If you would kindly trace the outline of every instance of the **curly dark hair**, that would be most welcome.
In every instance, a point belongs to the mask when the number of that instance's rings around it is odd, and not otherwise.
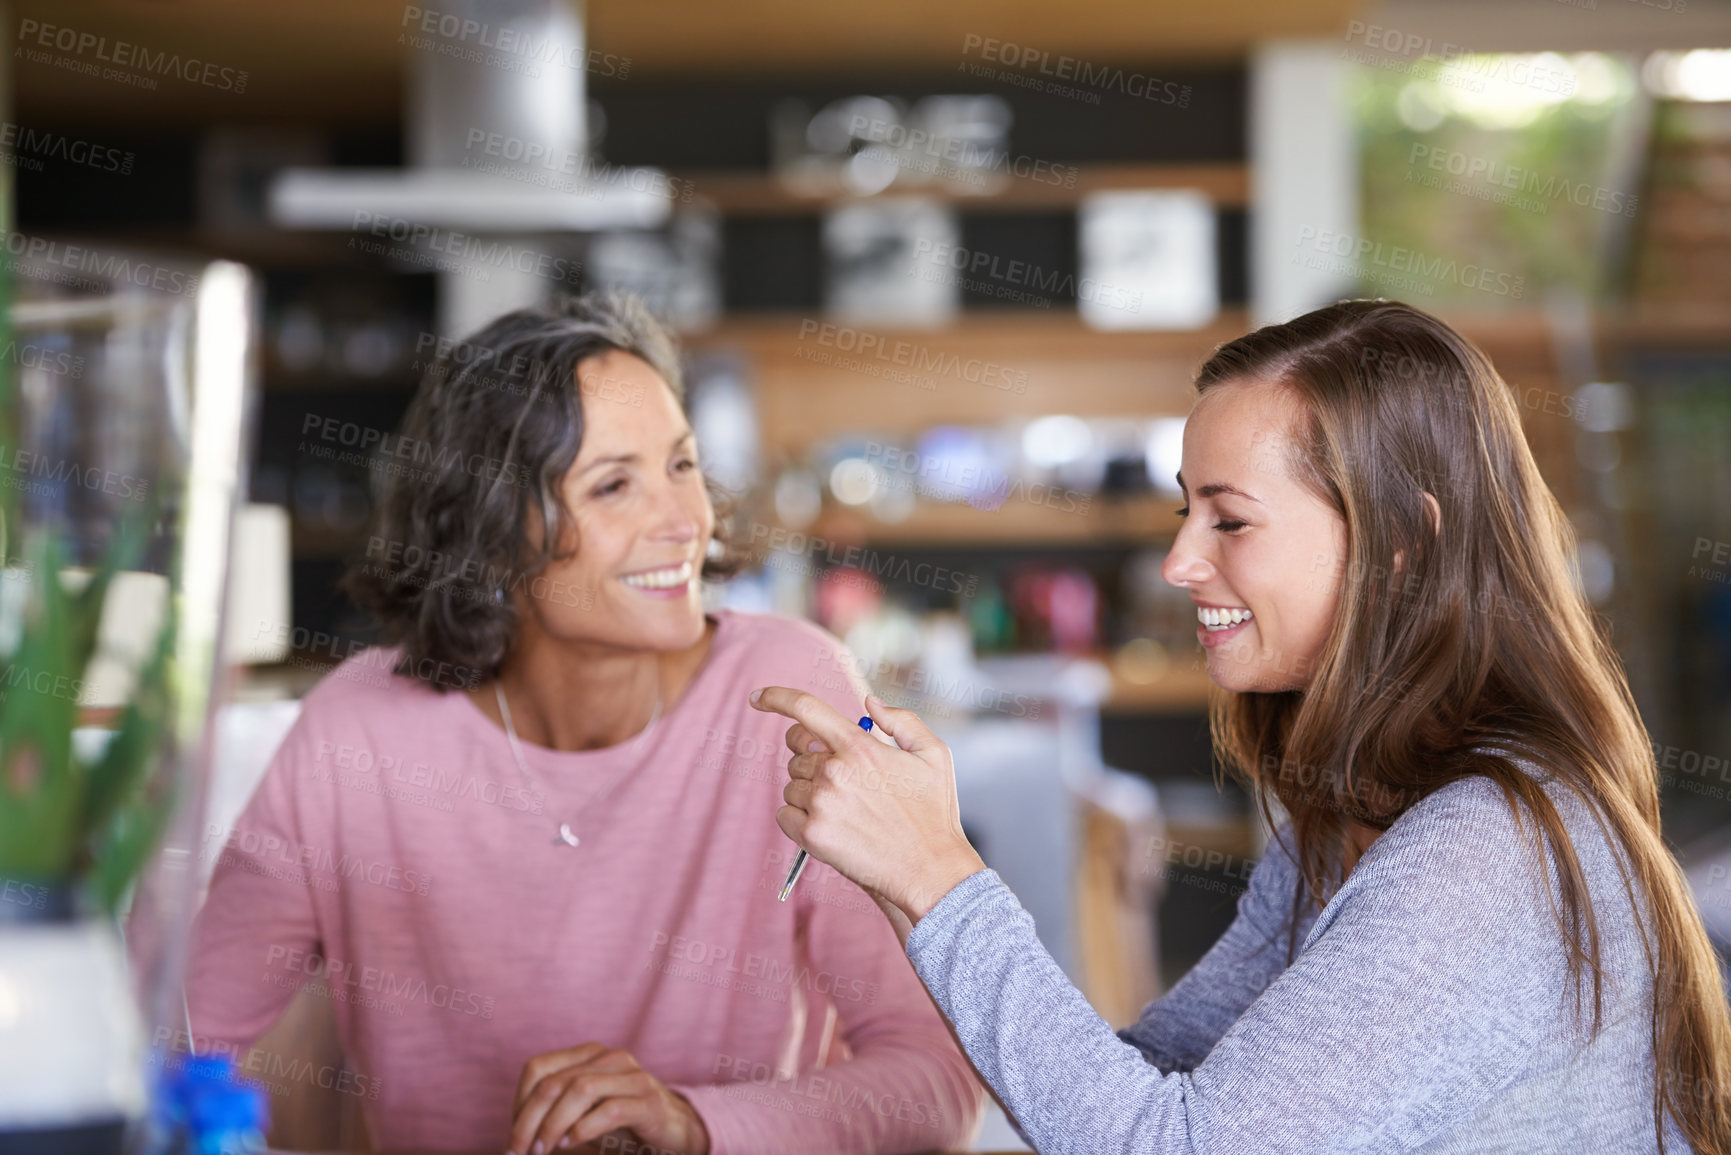
[[[560,483],[578,455],[586,426],[576,371],[583,360],[615,350],[637,356],[654,368],[685,409],[686,399],[675,339],[636,297],[621,292],[563,298],[549,308],[521,308],[498,318],[460,342],[442,343],[405,416],[389,468],[377,469],[376,514],[366,554],[350,566],[340,586],[378,621],[384,644],[401,647],[394,673],[420,677],[440,691],[473,685],[496,674],[516,632],[517,612],[510,591],[536,587],[536,576],[552,561],[573,555],[556,551],[571,521]],[[731,495],[708,483],[716,524],[700,578],[725,579],[739,571],[746,559],[730,540]],[[537,527],[551,527],[535,546],[529,534],[533,509]]]

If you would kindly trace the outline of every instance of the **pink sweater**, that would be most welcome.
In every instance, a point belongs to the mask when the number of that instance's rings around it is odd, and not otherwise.
[[[787,904],[775,899],[795,849],[774,823],[787,763],[783,719],[750,709],[746,695],[760,684],[802,686],[856,717],[866,692],[845,649],[817,626],[784,617],[720,611],[710,653],[683,694],[638,746],[565,753],[525,744],[533,781],[515,765],[505,734],[458,691],[441,695],[414,681],[387,676],[393,654],[371,650],[344,663],[307,696],[302,713],[225,845],[196,925],[186,993],[198,1046],[247,1046],[269,1027],[302,983],[330,998],[377,1148],[503,1148],[517,1079],[530,1055],[594,1040],[630,1051],[646,1069],[686,1096],[706,1122],[715,1155],[908,1152],[968,1143],[985,1097],[879,910],[856,886],[813,861]],[[570,820],[582,845],[555,844],[559,821]]]

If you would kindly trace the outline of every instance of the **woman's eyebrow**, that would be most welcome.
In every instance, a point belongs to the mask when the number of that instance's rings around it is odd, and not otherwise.
[[[631,453],[599,458],[578,470],[579,477],[601,466],[617,463],[627,463],[639,460],[639,454]],[[694,432],[688,429],[673,441],[669,451],[677,449],[683,442],[694,437]]]
[[[1197,497],[1210,498],[1222,493],[1235,495],[1259,504],[1264,504],[1261,500],[1253,495],[1228,483],[1212,483],[1201,486],[1197,491]],[[1181,472],[1175,475],[1182,492],[1188,494]]]

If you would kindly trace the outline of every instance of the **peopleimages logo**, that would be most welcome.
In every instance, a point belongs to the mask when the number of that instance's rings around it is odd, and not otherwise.
[[[978,576],[923,561],[914,562],[894,554],[883,554],[868,547],[834,541],[783,527],[754,522],[750,542],[753,552],[768,558],[768,553],[782,553],[808,557],[820,554],[829,566],[868,572],[883,581],[931,588],[940,592],[958,593],[970,597],[977,593]]]
[[[0,473],[36,479],[43,487],[29,491],[46,494],[61,486],[70,485],[126,499],[142,500],[149,494],[150,482],[146,480],[108,470],[82,466],[74,462],[20,449],[9,450],[0,445]],[[11,485],[17,479],[6,475],[4,482],[17,489],[22,485]]]
[[[555,65],[575,70],[589,70],[602,77],[622,80],[628,77],[632,62],[630,58],[592,50],[555,35],[538,37],[522,28],[509,24],[495,26],[438,9],[407,5],[400,24],[406,31],[398,42],[476,63],[505,64],[529,76],[540,75],[534,65]],[[439,43],[411,36],[417,32],[426,37],[438,37]]]
[[[1512,203],[1519,207],[1544,212],[1550,203],[1560,199],[1578,207],[1634,218],[1639,202],[1639,196],[1554,175],[1543,175],[1532,169],[1508,164],[1503,161],[1416,142],[1409,151],[1408,181],[1475,195],[1469,186],[1482,185],[1493,195],[1481,199],[1493,199],[1498,190],[1509,190],[1528,195],[1528,199],[1498,199],[1499,203]],[[1431,174],[1445,174],[1462,179],[1445,184]],[[1422,167],[1430,172],[1417,171]]]
[[[545,142],[475,126],[467,130],[462,167],[501,175],[540,186],[557,188],[594,198],[624,189],[666,197],[682,204],[691,202],[695,187],[694,183],[644,166],[616,166],[595,159],[585,150],[552,147]],[[524,168],[543,171],[533,174],[524,172]]]
[[[235,829],[227,831],[215,824],[208,824],[205,836],[205,857],[217,857],[239,864],[243,858],[256,861],[273,860],[303,873],[328,875],[346,881],[362,881],[388,889],[424,896],[429,893],[433,877],[424,872],[346,852],[339,853],[327,848],[301,843],[259,831]]]
[[[1072,297],[1109,308],[1133,312],[1140,310],[1142,295],[1084,275],[1079,279],[1072,273],[976,249],[922,237],[915,241],[913,255],[923,280],[955,283],[971,290],[1049,308],[1053,299],[1036,294],[1051,294],[1060,298]],[[1024,287],[1033,292],[1015,294],[1010,287]],[[959,275],[949,277],[947,270]]]
[[[853,355],[850,360],[859,364],[834,359],[839,367],[863,371],[877,361],[917,373],[933,375],[918,379],[934,386],[936,376],[954,377],[968,382],[1019,394],[1026,392],[1028,376],[1025,371],[977,358],[964,359],[953,352],[842,325],[802,318],[798,337],[803,347],[795,351],[795,356],[825,364],[833,362],[815,354],[830,352]],[[804,343],[809,342],[821,348],[802,353]]]
[[[53,350],[37,344],[8,341],[0,345],[0,358],[25,368],[38,369],[48,373],[76,378],[81,377],[85,366],[85,358],[60,350]]]
[[[850,134],[857,138],[884,145],[901,153],[897,166],[918,172],[976,184],[993,173],[1065,188],[1074,188],[1080,171],[1076,166],[1058,164],[1024,155],[1012,155],[1005,150],[981,146],[964,138],[939,136],[920,128],[909,128],[899,123],[857,114],[850,122]]]
[[[365,210],[354,211],[350,246],[362,252],[411,259],[416,255],[440,268],[472,275],[506,269],[576,287],[582,284],[582,263],[496,238],[487,238],[419,223],[406,218],[381,215]],[[384,242],[398,242],[408,248],[393,249]]]
[[[783,990],[798,986],[842,1001],[874,1006],[881,988],[879,984],[821,969],[814,971],[808,964],[783,961],[771,955],[747,951],[742,954],[739,947],[707,942],[656,930],[652,935],[649,950],[652,960],[644,969],[655,970],[654,957],[665,948],[667,958],[731,975],[761,979],[766,983]]]
[[[48,159],[124,175],[131,173],[136,159],[135,154],[52,131],[21,126],[11,121],[2,121],[0,125],[0,162],[10,163],[30,171],[42,171],[41,159]]]
[[[318,449],[316,456],[326,456],[341,463],[359,465],[408,463],[418,468],[400,470],[408,476],[430,482],[453,470],[460,470],[476,478],[521,488],[530,485],[531,476],[517,463],[477,453],[463,454],[460,450],[353,422],[308,412],[303,419],[301,450]],[[342,446],[354,452],[344,454],[336,453],[334,446]]]
[[[853,1121],[866,1114],[937,1129],[943,1121],[940,1108],[905,1096],[896,1096],[814,1071],[802,1073],[787,1072],[752,1057],[718,1054],[712,1074],[728,1094],[803,1114],[836,1121]],[[758,1089],[754,1096],[746,1093],[753,1087]]]
[[[1463,264],[1454,259],[1345,233],[1302,225],[1292,262],[1376,283],[1382,286],[1432,296],[1438,282],[1457,284],[1465,289],[1480,290],[1520,300],[1524,295],[1524,278],[1471,262]]]
[[[1191,86],[1108,65],[1099,65],[1034,47],[969,33],[964,37],[962,70],[978,75],[1096,104],[1100,102],[1099,91],[1115,91],[1125,96],[1183,108],[1189,105],[1192,95]],[[982,61],[1005,66],[992,75],[991,70],[969,65],[966,58],[977,52]],[[1015,73],[1032,74],[1016,77]]]
[[[349,994],[349,988],[388,1000],[397,999],[459,1014],[489,1019],[493,1018],[496,998],[444,983],[430,983],[422,975],[398,974],[388,969],[323,956],[315,952],[273,944],[267,948],[266,967],[280,969],[286,977],[297,980],[302,976],[322,980],[329,985],[332,994]]]
[[[42,886],[18,882],[8,879],[0,882],[0,903],[4,903],[39,910],[46,909],[49,890]]]
[[[232,1057],[241,1081],[264,1089],[276,1096],[288,1096],[292,1091],[290,1084],[299,1083],[360,1098],[379,1099],[381,1081],[343,1066],[316,1065],[309,1059],[289,1056],[257,1047],[247,1048],[244,1052],[232,1041],[192,1035],[182,1029],[162,1026],[155,1029],[150,1060],[151,1064],[178,1069],[182,1061],[168,1058],[168,1054],[205,1056],[226,1055]]]
[[[1357,20],[1350,20],[1341,56],[1369,66],[1432,80],[1437,83],[1483,93],[1490,80],[1564,97],[1573,96],[1578,82],[1573,72],[1548,65],[1545,61],[1557,59],[1546,54],[1534,55],[1478,52],[1468,47],[1421,34]]]
[[[0,264],[34,279],[43,279],[84,291],[107,291],[112,283],[123,283],[175,295],[193,295],[199,286],[197,275],[126,256],[106,254],[86,246],[69,244],[14,232],[3,233],[4,257],[0,257]]]
[[[154,90],[154,77],[171,76],[190,83],[238,94],[245,93],[249,72],[163,50],[153,50],[145,46],[28,18],[21,20],[17,38],[21,47],[15,52],[34,63],[50,63],[73,70],[98,74],[105,79],[123,80]],[[67,53],[74,58],[89,57],[93,63],[80,66],[78,59],[48,58],[47,53],[29,48],[33,43],[37,48]],[[122,69],[136,70],[129,74]]]

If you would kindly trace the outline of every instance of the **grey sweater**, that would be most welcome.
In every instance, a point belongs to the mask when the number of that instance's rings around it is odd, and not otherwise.
[[[912,929],[906,952],[973,1059],[1038,1152],[1155,1155],[1420,1151],[1428,1153],[1651,1152],[1658,1150],[1652,1106],[1651,982],[1637,925],[1609,844],[1586,808],[1549,782],[1582,863],[1599,923],[1605,976],[1602,1032],[1589,1044],[1574,1022],[1563,942],[1532,853],[1497,786],[1477,776],[1448,785],[1416,804],[1375,841],[1325,907],[1301,918],[1296,959],[1287,966],[1287,921],[1298,878],[1284,825],[1255,869],[1232,925],[1204,959],[1132,1026],[1114,1034],[1037,941],[1032,920],[992,870],[979,871],[955,887]],[[1674,1120],[1666,1117],[1665,1151],[1691,1151]],[[1591,975],[1587,975],[1583,1027],[1591,1021]]]

